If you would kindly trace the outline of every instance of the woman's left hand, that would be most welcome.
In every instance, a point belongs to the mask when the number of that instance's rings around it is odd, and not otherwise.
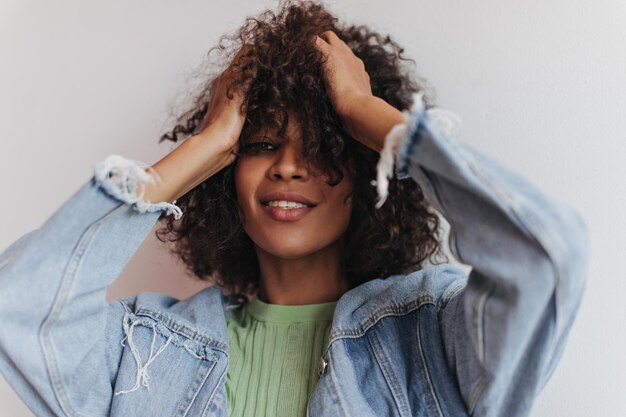
[[[315,36],[315,46],[325,56],[324,69],[326,87],[336,112],[342,117],[348,117],[353,106],[361,99],[372,95],[369,76],[365,69],[363,61],[354,54],[348,45],[339,38],[334,32],[329,30]]]
[[[323,66],[326,88],[335,110],[341,118],[348,134],[363,144],[374,150],[380,152],[383,147],[386,135],[394,125],[405,122],[402,113],[382,99],[372,94],[370,79],[362,60],[355,55],[347,44],[340,39],[333,31],[325,31],[319,36],[315,36],[314,45],[326,57]]]

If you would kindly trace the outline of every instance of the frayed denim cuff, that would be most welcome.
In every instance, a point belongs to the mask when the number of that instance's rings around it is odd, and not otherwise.
[[[94,178],[96,183],[110,195],[121,201],[134,207],[134,209],[141,213],[150,212],[161,210],[165,211],[167,215],[173,214],[176,220],[180,219],[183,214],[181,209],[175,205],[176,201],[152,203],[144,200],[145,188],[145,183],[152,184],[161,180],[157,172],[150,166],[144,162],[125,158],[119,155],[111,155],[94,165]],[[140,186],[139,196],[135,193],[135,189],[138,183]]]
[[[377,187],[378,199],[375,208],[380,208],[384,203],[388,194],[389,179],[395,174],[397,179],[404,179],[411,178],[408,170],[411,148],[417,141],[416,137],[420,125],[428,124],[433,119],[439,128],[448,134],[455,135],[460,129],[461,121],[457,115],[450,111],[438,108],[426,109],[423,99],[423,91],[413,94],[413,103],[410,110],[403,110],[404,122],[396,125],[387,133],[377,166],[377,178],[370,183]]]

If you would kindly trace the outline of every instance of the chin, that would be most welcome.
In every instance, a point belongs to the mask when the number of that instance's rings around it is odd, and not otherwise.
[[[276,234],[270,239],[266,239],[258,240],[252,239],[256,246],[260,249],[278,258],[287,259],[297,259],[311,254],[317,252],[329,244],[324,242],[314,242],[312,238],[309,236],[304,235],[298,238],[293,236],[289,239],[279,239],[282,234]]]
[[[307,255],[316,251],[316,248],[308,248],[306,243],[301,242],[299,243],[295,242],[291,244],[285,244],[285,242],[282,242],[278,244],[272,244],[260,246],[261,249],[271,254],[276,257],[284,259],[297,259]]]

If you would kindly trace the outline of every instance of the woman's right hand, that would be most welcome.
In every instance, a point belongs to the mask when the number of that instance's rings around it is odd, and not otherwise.
[[[245,120],[245,115],[240,110],[245,95],[240,85],[236,88],[231,89],[232,98],[227,97],[227,87],[240,69],[233,64],[244,51],[245,47],[240,49],[228,68],[211,83],[211,98],[202,125],[198,132],[184,141],[176,148],[147,170],[157,174],[155,184],[145,184],[145,192],[143,199],[150,202],[172,201],[176,200],[220,170],[234,162],[238,148],[238,142]]]
[[[219,142],[224,150],[231,152],[237,152],[238,142],[245,120],[245,115],[240,111],[244,98],[245,93],[240,85],[230,91],[232,98],[228,97],[227,93],[227,89],[235,77],[239,77],[241,69],[235,64],[240,58],[243,53],[247,50],[248,46],[244,46],[238,52],[229,66],[212,82],[211,86],[210,101],[199,132],[195,136],[209,140],[218,140],[211,132],[218,130],[220,134]],[[230,162],[235,159],[234,153]]]

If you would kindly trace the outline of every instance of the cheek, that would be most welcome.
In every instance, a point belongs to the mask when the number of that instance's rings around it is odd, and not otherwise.
[[[342,210],[343,216],[342,220],[344,223],[344,232],[346,228],[347,229],[349,223],[352,215],[352,197],[348,197],[344,204],[343,199],[342,201]]]
[[[345,230],[349,224],[352,213],[353,203],[353,196],[349,196],[351,189],[351,184],[347,184],[345,185],[340,185],[341,190],[336,190],[337,192],[332,198],[333,204],[329,206],[329,207],[332,212],[329,217],[335,219],[335,223],[338,223],[343,230]]]
[[[233,176],[238,198],[241,198],[243,203],[246,197],[250,195],[254,190],[261,176],[261,174],[255,164],[242,158],[237,164],[234,169]]]
[[[245,163],[238,163],[234,170],[233,177],[236,192],[237,204],[242,220],[245,218],[244,214],[250,210],[250,206],[253,199],[254,191],[256,186],[255,179],[258,179],[258,175],[254,175],[253,170]]]

